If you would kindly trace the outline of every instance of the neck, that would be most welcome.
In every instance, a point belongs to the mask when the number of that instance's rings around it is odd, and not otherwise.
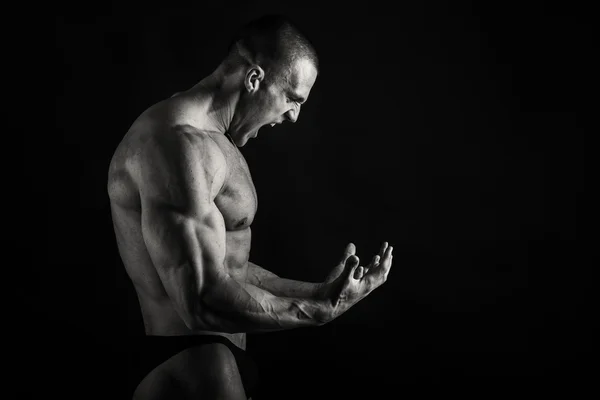
[[[215,71],[188,90],[188,93],[205,109],[207,120],[212,130],[219,132],[224,134],[230,130],[233,119],[240,95],[240,88],[243,78],[243,73],[236,71],[229,73],[225,73],[220,65]]]

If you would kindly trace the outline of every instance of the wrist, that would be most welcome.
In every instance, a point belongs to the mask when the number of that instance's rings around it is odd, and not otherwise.
[[[329,322],[333,319],[333,308],[326,299],[322,298],[306,299],[300,299],[296,304],[299,311],[299,318],[311,320],[315,325],[319,326]]]
[[[335,317],[335,309],[333,305],[329,299],[325,298],[321,298],[316,301],[316,317],[317,323],[321,325],[331,322]]]

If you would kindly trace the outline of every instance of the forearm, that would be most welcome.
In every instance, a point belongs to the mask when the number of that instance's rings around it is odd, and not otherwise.
[[[260,267],[252,262],[248,262],[248,283],[265,290],[276,296],[299,298],[314,298],[323,284],[317,283],[306,282],[282,278],[271,272]]]
[[[234,333],[241,332],[265,332],[321,325],[329,321],[329,309],[326,302],[307,298],[277,296],[250,283],[239,283],[229,276],[223,276],[209,285],[211,289],[207,289],[202,298],[198,313],[199,325],[214,331]]]

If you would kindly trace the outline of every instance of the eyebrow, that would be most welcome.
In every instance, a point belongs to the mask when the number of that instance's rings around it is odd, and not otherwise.
[[[295,94],[290,91],[288,91],[288,96],[292,98],[292,99],[301,103],[304,103],[306,99],[304,97],[300,96],[299,96]]]

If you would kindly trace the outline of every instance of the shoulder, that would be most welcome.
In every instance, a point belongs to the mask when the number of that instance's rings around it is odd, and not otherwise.
[[[181,100],[166,99],[147,114],[144,130],[148,133],[148,141],[140,143],[142,152],[147,155],[153,155],[157,152],[167,157],[184,162],[195,162],[207,167],[218,167],[225,163],[225,157],[223,152],[214,137],[215,134],[204,130],[196,124],[192,125],[189,122],[191,111],[188,102]]]
[[[210,133],[202,131],[192,126],[181,124],[169,126],[160,125],[148,129],[138,143],[138,149],[134,164],[138,181],[142,186],[161,187],[167,191],[176,191],[194,187],[208,189],[210,193],[216,194],[224,183],[227,173],[227,166],[226,159],[221,149]]]
[[[210,133],[185,124],[181,124],[163,128],[155,129],[144,144],[140,147],[141,162],[153,164],[157,162],[163,164],[165,163],[172,166],[201,168],[208,171],[215,171],[226,167],[226,158],[221,148]]]

